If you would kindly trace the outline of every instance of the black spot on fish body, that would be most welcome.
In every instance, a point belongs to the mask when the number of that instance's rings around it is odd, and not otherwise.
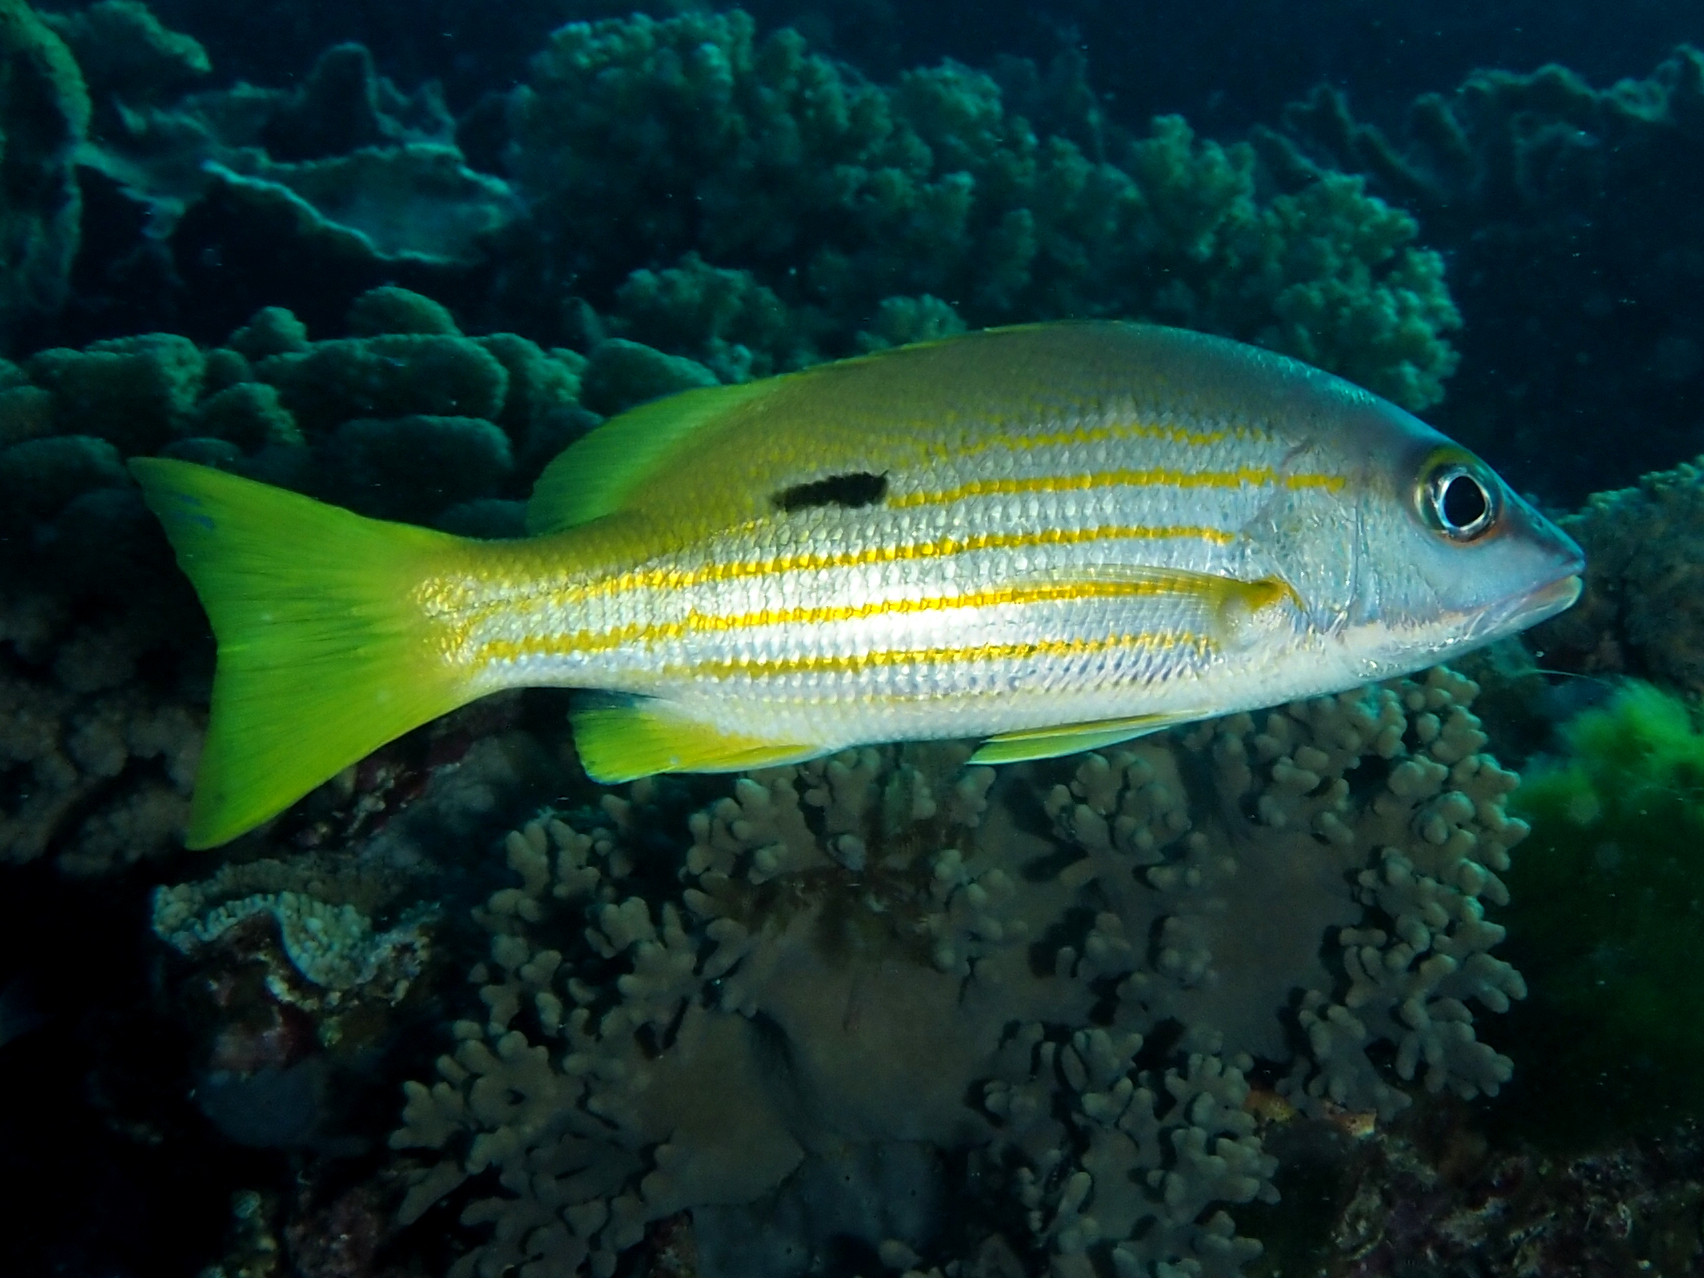
[[[866,472],[851,472],[797,485],[775,494],[772,500],[776,508],[785,512],[828,506],[856,509],[880,503],[885,497],[888,482],[886,475]]]

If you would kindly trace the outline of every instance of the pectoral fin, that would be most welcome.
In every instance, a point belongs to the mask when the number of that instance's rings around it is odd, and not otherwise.
[[[1091,599],[1114,601],[1126,610],[1126,623],[1158,635],[1184,636],[1219,653],[1241,650],[1271,628],[1290,624],[1286,619],[1305,615],[1306,605],[1290,582],[1274,575],[1251,580],[1181,569],[1124,564],[1092,564],[1023,574],[1010,584],[1015,595],[1033,598],[1040,596],[1077,601]]]
[[[1248,579],[1182,569],[1120,564],[1087,564],[1060,571],[1036,572],[1019,578],[1021,587],[1047,583],[1080,596],[1123,597],[1147,599],[1197,612],[1205,623],[1246,617],[1286,600],[1302,607],[1300,596],[1288,582],[1276,576]]]
[[[968,762],[975,764],[1000,764],[1056,757],[1098,749],[1204,717],[1203,713],[1184,712],[1180,713],[1143,715],[1001,734],[988,738]]]
[[[724,772],[763,768],[801,761],[824,753],[821,746],[774,742],[726,732],[683,715],[662,700],[637,699],[633,701],[593,700],[571,713],[576,749],[588,777],[608,785],[662,772]]]

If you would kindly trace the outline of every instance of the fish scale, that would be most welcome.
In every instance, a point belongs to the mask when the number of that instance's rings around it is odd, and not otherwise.
[[[1408,671],[1529,624],[1569,604],[1578,590],[1579,550],[1482,463],[1403,411],[1327,373],[1226,340],[1148,326],[1091,321],[990,330],[741,385],[694,390],[634,409],[594,430],[549,464],[532,494],[526,539],[488,544],[369,519],[191,464],[143,458],[132,465],[206,606],[221,648],[189,842],[206,847],[253,826],[388,739],[489,691],[542,684],[585,690],[572,718],[580,759],[593,778],[610,781],[667,770],[723,771],[782,764],[865,743],[958,736],[987,738],[975,758],[995,763],[1096,748],[1171,724],[1325,692]]]
[[[1096,564],[1248,572],[1247,555],[1234,553],[1240,528],[1279,482],[1285,446],[1270,435],[1132,420],[1111,409],[1092,409],[1083,421],[1004,421],[1001,437],[891,476],[883,511],[813,511],[804,519],[776,514],[718,538],[693,553],[622,566],[586,589],[609,599],[599,625],[588,627],[572,598],[528,616],[524,636],[510,626],[491,639],[499,647],[526,646],[539,656],[522,671],[497,670],[495,681],[576,683],[677,698],[715,669],[721,693],[757,696],[764,707],[728,706],[730,715],[769,714],[772,732],[827,704],[857,703],[859,670],[800,671],[802,661],[908,653],[981,652],[982,659],[915,659],[899,675],[891,663],[868,666],[885,702],[841,717],[834,734],[853,739],[868,735],[870,715],[893,716],[892,697],[919,698],[919,719],[973,735],[990,729],[969,707],[941,703],[1030,684],[1063,694],[1123,685],[1154,707],[1155,684],[1200,667],[1205,637],[1189,633],[1186,616],[1143,615],[1154,643],[1115,648],[1100,662],[1045,651],[1038,642],[1056,634],[1127,639],[1143,630],[1122,614],[1118,589],[1091,599],[1081,585],[1028,590],[1033,600],[974,606],[1017,574],[1043,578],[1081,568],[1087,546]],[[1133,467],[1156,474],[1149,482],[1069,485]],[[1049,482],[1033,495],[961,491],[990,483]],[[954,531],[967,529],[992,546],[954,548]],[[1015,727],[1047,721],[1050,709],[1040,706]],[[972,637],[952,650],[942,641],[951,634]],[[623,577],[656,583],[623,587]],[[741,566],[731,581],[718,570]],[[1189,493],[1209,495],[1189,506]]]

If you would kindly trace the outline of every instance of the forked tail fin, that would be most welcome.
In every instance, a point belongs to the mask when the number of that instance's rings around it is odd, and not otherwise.
[[[185,840],[191,849],[215,846],[244,833],[383,744],[473,698],[468,678],[445,659],[441,632],[418,601],[419,586],[469,552],[469,543],[450,534],[366,518],[297,494],[187,462],[148,458],[129,463],[210,618],[219,645],[209,726]]]

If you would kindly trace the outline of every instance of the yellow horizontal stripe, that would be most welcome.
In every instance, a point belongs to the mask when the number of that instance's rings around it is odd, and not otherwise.
[[[681,589],[799,571],[819,571],[894,563],[906,563],[990,550],[1036,548],[1046,546],[1087,544],[1100,541],[1190,539],[1221,545],[1234,544],[1239,534],[1203,525],[1106,525],[1079,529],[1043,529],[1021,532],[995,532],[916,543],[872,546],[838,552],[803,552],[758,559],[706,564],[695,568],[650,569],[623,573],[581,587],[571,595],[575,600],[644,589]]]
[[[1347,482],[1345,476],[1321,474],[1285,474],[1269,467],[1244,467],[1221,471],[1189,471],[1172,468],[1124,469],[1066,475],[1053,475],[975,480],[951,489],[890,495],[883,504],[890,509],[949,504],[973,496],[1016,495],[1078,491],[1121,486],[1143,487],[1166,486],[1185,488],[1224,488],[1276,486],[1287,489],[1320,488],[1333,492],[1341,490]]]
[[[487,641],[467,658],[475,666],[542,656],[583,655],[606,652],[628,644],[651,645],[679,640],[690,634],[727,633],[781,625],[815,626],[882,616],[900,615],[960,609],[1192,593],[1158,575],[1150,579],[1126,581],[1081,581],[995,589],[955,595],[870,601],[860,604],[761,610],[734,614],[713,614],[694,610],[678,621],[659,623],[631,623],[604,631],[583,631]],[[1225,580],[1226,592],[1246,588],[1243,583]]]
[[[897,545],[874,545],[842,551],[796,553],[690,567],[654,568],[617,573],[600,581],[557,584],[541,591],[537,583],[493,591],[482,599],[472,582],[442,594],[460,596],[453,605],[448,598],[433,601],[432,613],[488,614],[507,610],[524,601],[565,612],[591,599],[651,589],[677,590],[794,572],[827,570],[893,563],[909,563],[981,551],[1084,544],[1103,541],[1191,539],[1224,546],[1236,542],[1239,534],[1208,525],[1135,525],[1119,524],[1077,529],[1040,529],[1017,532],[994,532]],[[1318,474],[1284,475],[1267,467],[1246,467],[1231,471],[1119,470],[1078,475],[975,481],[950,490],[889,496],[888,507],[912,507],[948,503],[970,496],[1069,491],[1121,485],[1174,484],[1183,487],[1225,487],[1277,484],[1290,489],[1318,487],[1337,492],[1346,482],[1344,477]]]
[[[538,590],[538,582],[482,591],[479,581],[434,579],[423,587],[419,603],[435,619],[504,612],[524,602],[564,610],[590,599],[645,589],[681,589],[792,572],[816,571],[928,560],[982,551],[1087,544],[1101,541],[1190,539],[1223,546],[1237,542],[1239,534],[1203,525],[1104,525],[1088,528],[985,533],[909,544],[871,546],[836,552],[806,552],[682,568],[645,569],[616,574],[603,580]]]
[[[1109,651],[1152,647],[1164,651],[1180,648],[1194,648],[1196,656],[1206,656],[1217,649],[1211,638],[1185,631],[1154,631],[1115,636],[1103,639],[1042,640],[1020,643],[984,644],[958,648],[936,647],[840,655],[804,655],[783,658],[741,657],[705,661],[667,668],[669,675],[712,678],[832,673],[856,674],[868,669],[912,665],[955,665],[1043,657],[1090,656]]]

